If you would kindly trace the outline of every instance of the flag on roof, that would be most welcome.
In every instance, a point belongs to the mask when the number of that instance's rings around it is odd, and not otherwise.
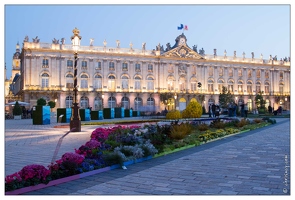
[[[188,26],[186,25],[180,24],[181,25],[177,27],[178,29],[179,30],[183,30],[181,29],[188,30]]]

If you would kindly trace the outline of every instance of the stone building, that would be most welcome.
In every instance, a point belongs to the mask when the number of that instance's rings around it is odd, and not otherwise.
[[[165,109],[175,109],[184,110],[190,101],[197,100],[208,110],[208,103],[218,103],[219,96],[223,85],[235,96],[236,103],[247,103],[250,111],[257,108],[254,102],[256,93],[262,91],[267,103],[276,109],[281,104],[287,111],[290,107],[290,59],[285,58],[280,60],[271,56],[265,60],[261,54],[258,58],[254,58],[254,52],[251,53],[251,57],[247,58],[244,53],[239,58],[234,51],[234,56],[228,56],[225,50],[221,56],[217,54],[217,50],[213,49],[213,55],[206,54],[202,47],[198,52],[196,44],[189,48],[186,37],[183,33],[176,37],[174,45],[167,43],[165,47],[159,43],[153,50],[146,49],[146,43],[142,43],[142,49],[134,49],[131,42],[128,48],[121,48],[119,39],[114,47],[109,47],[106,40],[102,42],[103,46],[94,46],[91,38],[89,46],[79,46],[77,68],[78,94],[79,106],[83,108],[92,107],[92,110],[99,110],[105,107],[123,107],[135,110],[160,112]],[[13,81],[10,85],[13,94],[20,96],[22,101],[30,102],[30,107],[36,104],[37,99],[42,97],[49,101],[56,101],[56,108],[72,107],[73,99],[74,65],[74,55],[71,43],[66,45],[64,37],[61,41],[54,39],[48,43],[43,43],[36,37],[30,41],[26,35],[21,51],[18,44],[13,59]]]

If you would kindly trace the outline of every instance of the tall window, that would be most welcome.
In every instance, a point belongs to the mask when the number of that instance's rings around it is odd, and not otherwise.
[[[138,76],[136,76],[135,79],[135,88],[134,86],[135,90],[140,90],[141,88],[141,78]]]
[[[278,74],[280,75],[280,79],[283,79],[283,72],[282,71]]]
[[[191,79],[191,91],[197,91],[197,80],[195,77]]]
[[[129,99],[127,97],[123,97],[121,102],[122,102],[121,108],[122,107],[126,108],[124,109],[129,109]]]
[[[42,87],[49,87],[49,75],[46,73],[44,73],[41,75],[42,79],[41,77],[42,80],[42,84],[41,82]]]
[[[143,105],[142,99],[140,97],[136,97],[134,101],[134,104],[135,108],[133,108],[137,111],[140,110],[140,109]]]
[[[97,61],[96,66],[96,70],[101,70],[101,62],[99,61]]]
[[[147,79],[147,90],[154,90],[154,81],[153,77],[149,76]]]
[[[116,99],[113,97],[109,97],[108,102],[109,109],[110,108],[115,108],[116,106]]]
[[[269,94],[269,86],[270,88],[269,84],[270,86],[269,82],[265,82],[264,86],[265,84],[265,93],[268,94]]]
[[[284,84],[281,82],[279,85],[279,93],[282,94],[283,94],[284,90],[283,91]]]
[[[73,88],[74,78],[73,80],[73,75],[71,74],[67,74],[66,77],[66,88]]]
[[[242,77],[242,69],[239,69],[238,72],[238,76],[241,77]]]
[[[101,89],[102,87],[102,79],[101,75],[97,74],[94,76],[94,79],[93,88],[97,89]]]
[[[229,77],[233,77],[233,69],[231,68],[229,68]]]
[[[67,68],[73,68],[73,60],[67,60]]]
[[[136,72],[140,72],[141,70],[141,65],[138,63],[136,63],[135,66],[135,70]]]
[[[148,64],[148,72],[153,72],[153,65],[152,64]]]
[[[213,76],[213,67],[210,66],[209,69],[209,76]]]
[[[185,82],[186,82],[184,77],[180,77],[179,81],[179,85],[180,91],[185,91],[186,89]]]
[[[221,78],[219,81],[218,79],[218,92],[221,93],[222,93],[222,87],[224,86],[224,82]]]
[[[102,99],[99,97],[95,97],[94,102],[94,110],[102,110]]]
[[[229,80],[228,83],[228,91],[231,93],[233,93],[233,87],[234,81],[233,80]]]
[[[247,93],[250,94],[252,93],[252,82],[251,81],[247,81]]]
[[[149,97],[147,100],[147,106],[154,106],[155,104],[155,102],[153,98]]]
[[[87,97],[83,96],[82,98],[81,96],[80,103],[80,107],[83,109],[85,109],[89,107],[89,101]]]
[[[208,92],[213,92],[214,91],[213,88],[213,81],[214,80],[210,79],[208,81]]]
[[[167,81],[167,86],[169,91],[174,90],[174,77],[170,76],[169,77]]]
[[[219,72],[219,76],[223,76],[223,69],[224,68],[220,67]]]
[[[261,84],[258,80],[256,83],[256,93],[262,92],[261,91]]]
[[[81,83],[80,87],[81,89],[86,88],[88,88],[88,76],[86,74],[82,74],[80,77],[81,79]]]
[[[243,81],[239,80],[238,83],[238,93],[243,93]]]
[[[115,71],[115,67],[113,66],[115,66],[114,63],[115,62],[109,62],[109,70],[113,71],[114,69]]]
[[[111,74],[108,78],[108,89],[111,90],[115,90],[115,77],[112,75]]]
[[[66,105],[66,108],[71,108],[73,104],[73,97],[71,96],[67,96],[65,101]]]
[[[249,69],[248,72],[248,78],[251,78],[252,76],[252,69]]]
[[[123,64],[122,62],[122,70],[124,71],[128,71],[128,63],[124,62]]]
[[[82,68],[83,70],[87,70],[87,61],[82,61]]]
[[[256,77],[259,78],[260,78],[261,74],[261,72],[262,71],[258,70],[256,72]]]
[[[48,68],[49,67],[49,63],[48,59],[43,59],[42,64],[43,69],[44,68]]]
[[[122,89],[128,89],[128,77],[126,76],[122,76],[121,80],[122,78]]]
[[[265,71],[265,78],[268,79],[269,77],[269,71],[267,71],[269,70]]]

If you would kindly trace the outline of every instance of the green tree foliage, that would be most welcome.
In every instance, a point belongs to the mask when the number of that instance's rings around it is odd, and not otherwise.
[[[265,109],[265,106],[266,102],[263,98],[263,92],[258,92],[260,93],[256,94],[255,99],[255,103],[258,109]]]
[[[13,115],[22,115],[22,109],[17,100],[16,102],[13,109]]]
[[[49,105],[51,109],[55,107],[56,105],[57,104],[53,101],[49,101],[48,104]]]
[[[200,118],[202,114],[202,108],[201,104],[196,101],[191,101],[186,108],[182,113],[182,117],[185,118]]]
[[[232,102],[234,102],[234,96],[230,93],[225,86],[222,86],[222,93],[220,93],[219,98],[219,103],[221,108],[227,108],[227,105]]]
[[[181,119],[182,118],[181,114],[179,110],[171,110],[173,111],[169,111],[166,115],[166,119]]]
[[[37,101],[37,105],[40,106],[45,106],[46,104],[46,100],[42,98],[39,98]]]

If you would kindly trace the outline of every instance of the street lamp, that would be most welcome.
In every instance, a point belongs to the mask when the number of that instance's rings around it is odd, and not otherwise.
[[[72,108],[72,114],[70,124],[70,131],[75,132],[81,132],[81,121],[79,113],[79,108],[77,100],[77,65],[78,55],[78,51],[80,44],[81,36],[79,36],[79,32],[80,32],[76,27],[73,31],[74,35],[71,37],[73,50],[74,50],[74,57],[75,61],[74,66],[74,90],[73,88],[74,94],[74,102]]]

